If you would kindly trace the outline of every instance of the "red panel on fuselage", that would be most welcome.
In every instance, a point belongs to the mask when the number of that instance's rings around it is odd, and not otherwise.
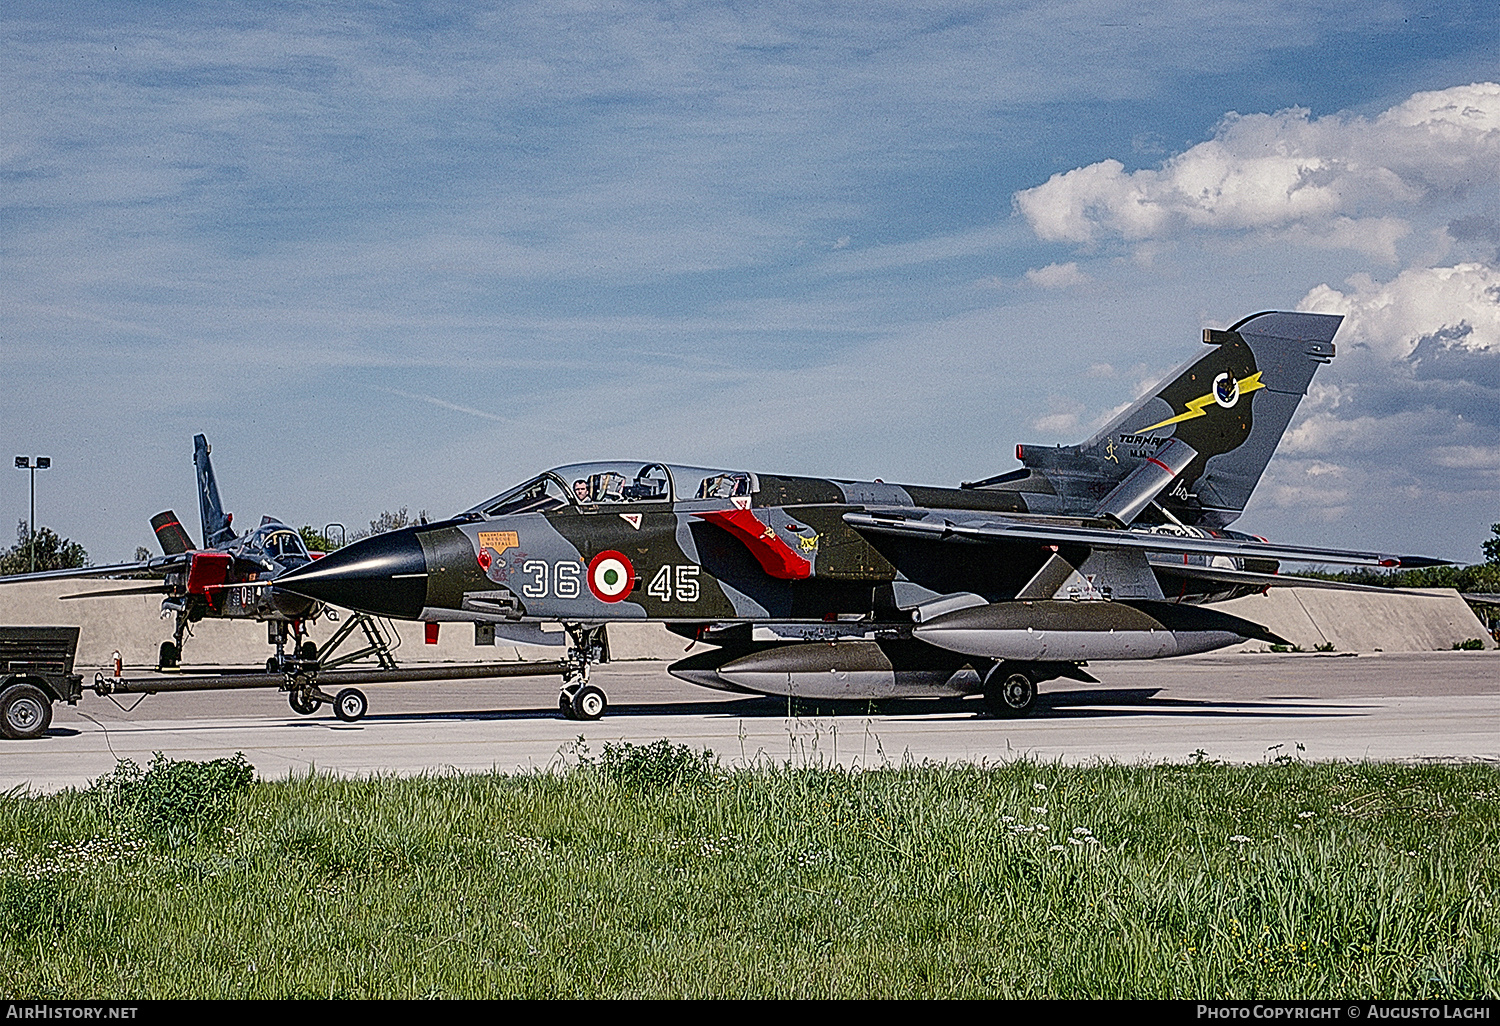
[[[800,580],[811,576],[811,563],[792,549],[749,509],[734,509],[695,513],[693,515],[725,530],[743,542],[769,576],[784,580]]]
[[[233,557],[227,554],[210,552],[201,552],[193,555],[186,587],[188,593],[208,597],[210,589],[224,584],[233,561]]]

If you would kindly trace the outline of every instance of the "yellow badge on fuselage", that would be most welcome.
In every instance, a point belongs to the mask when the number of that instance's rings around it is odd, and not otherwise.
[[[514,531],[505,531],[491,532],[481,531],[478,535],[478,540],[481,547],[493,550],[497,556],[502,555],[510,548],[518,546],[518,533]]]

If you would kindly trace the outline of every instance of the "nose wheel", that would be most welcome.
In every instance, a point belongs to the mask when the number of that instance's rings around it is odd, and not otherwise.
[[[602,719],[609,705],[604,691],[596,686],[586,684],[575,688],[565,688],[559,697],[559,709],[567,719],[592,721]]]

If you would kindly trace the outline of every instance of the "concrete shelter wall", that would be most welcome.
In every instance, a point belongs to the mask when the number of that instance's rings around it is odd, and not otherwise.
[[[1454,589],[1412,589],[1416,594],[1288,588],[1273,588],[1264,593],[1217,604],[1213,608],[1259,623],[1308,652],[1331,642],[1334,652],[1401,652],[1451,650],[1454,644],[1478,638],[1489,648],[1497,647],[1471,608]],[[1250,651],[1265,650],[1265,643],[1255,642],[1241,647]]]

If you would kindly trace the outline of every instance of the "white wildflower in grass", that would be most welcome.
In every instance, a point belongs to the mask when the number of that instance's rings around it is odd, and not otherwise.
[[[1065,846],[1057,844],[1049,845],[1049,851],[1056,851],[1060,852],[1066,850]]]
[[[1031,807],[1031,812],[1041,815],[1047,814],[1048,808],[1044,806],[1040,806],[1038,807]]]
[[[1037,782],[1033,782],[1032,786],[1034,790],[1041,791],[1045,791],[1048,789],[1046,783]]]
[[[1087,827],[1079,826],[1072,829],[1072,834],[1076,836],[1085,836],[1091,834],[1091,830]]]
[[[1017,817],[1006,815],[1001,817],[1003,823],[1014,823]]]
[[[1049,827],[1045,824],[1037,824],[1035,828],[1038,831],[1045,832],[1049,830]]]
[[[1070,836],[1066,839],[1068,843],[1077,846],[1081,846],[1086,842],[1075,836]]]
[[[1250,842],[1252,838],[1242,835],[1237,834],[1229,837],[1228,841],[1242,844]]]
[[[1312,811],[1302,811],[1297,814],[1300,819],[1309,819],[1314,817],[1316,813]]]

